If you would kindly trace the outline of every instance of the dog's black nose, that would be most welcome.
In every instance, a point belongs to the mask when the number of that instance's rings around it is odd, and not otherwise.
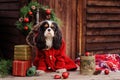
[[[48,29],[49,33],[51,30],[52,29]]]

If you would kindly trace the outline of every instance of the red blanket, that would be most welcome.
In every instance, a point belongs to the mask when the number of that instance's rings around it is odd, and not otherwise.
[[[97,54],[95,55],[96,61],[96,69],[102,69],[100,70],[108,69],[112,71],[115,71],[120,70],[120,56],[117,54]]]

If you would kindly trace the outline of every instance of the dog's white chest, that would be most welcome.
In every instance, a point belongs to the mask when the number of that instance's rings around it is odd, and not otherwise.
[[[52,47],[52,43],[53,39],[51,38],[47,38],[46,40],[46,44],[47,48],[51,48]]]

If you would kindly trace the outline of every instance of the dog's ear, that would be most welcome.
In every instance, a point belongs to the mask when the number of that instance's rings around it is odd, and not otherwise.
[[[62,41],[62,34],[57,24],[55,24],[55,28],[56,27],[54,34],[55,32],[55,36],[53,38],[53,48],[55,49],[59,49],[61,47]]]
[[[42,31],[41,27],[39,27],[37,37],[36,35],[35,41],[36,43],[36,47],[40,50],[45,49],[46,45],[45,43],[47,42],[45,42],[44,31]]]

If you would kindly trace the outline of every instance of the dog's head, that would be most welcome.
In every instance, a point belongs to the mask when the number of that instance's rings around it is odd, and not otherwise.
[[[59,49],[62,43],[62,35],[57,23],[53,21],[49,20],[46,20],[41,22],[40,21],[39,25],[36,26],[40,27],[38,29],[38,33],[35,39],[36,45],[39,50],[46,49],[47,47],[46,43],[46,39],[50,38],[51,40],[52,38],[52,47],[55,49]]]

